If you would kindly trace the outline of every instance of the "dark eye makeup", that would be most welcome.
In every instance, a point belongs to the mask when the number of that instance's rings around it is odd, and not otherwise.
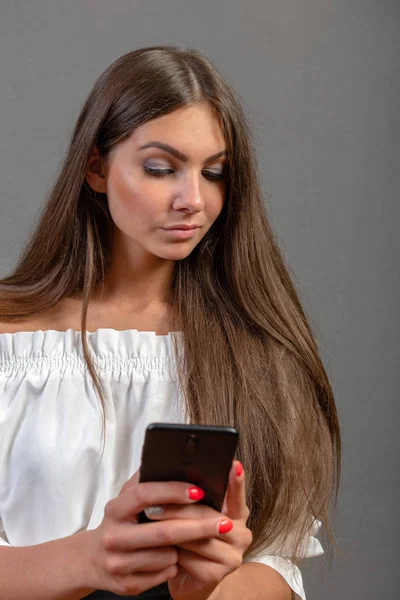
[[[145,172],[151,176],[154,177],[162,178],[174,173],[174,169],[158,169],[153,167],[145,166],[144,167]],[[205,178],[211,181],[217,181],[223,179],[225,176],[225,171],[220,172],[222,173],[217,173],[210,171],[203,170],[202,172]]]

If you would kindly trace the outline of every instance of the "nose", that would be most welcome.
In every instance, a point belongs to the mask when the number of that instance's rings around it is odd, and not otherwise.
[[[177,191],[174,202],[174,206],[175,210],[184,209],[194,212],[202,211],[204,207],[204,198],[201,189],[200,176],[196,173],[186,174],[181,185]]]

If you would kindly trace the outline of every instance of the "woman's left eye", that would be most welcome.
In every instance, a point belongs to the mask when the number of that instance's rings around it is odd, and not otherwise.
[[[211,180],[212,181],[214,181],[222,179],[224,176],[224,172],[217,172],[207,171],[203,171],[204,176]]]

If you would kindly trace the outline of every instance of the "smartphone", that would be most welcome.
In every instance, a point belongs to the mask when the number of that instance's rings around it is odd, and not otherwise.
[[[142,452],[139,482],[162,481],[181,481],[193,484],[201,488],[205,494],[204,498],[199,502],[220,511],[222,507],[232,464],[236,452],[239,434],[233,427],[160,423],[152,423],[147,427]],[[139,522],[149,522],[143,511],[139,516]]]

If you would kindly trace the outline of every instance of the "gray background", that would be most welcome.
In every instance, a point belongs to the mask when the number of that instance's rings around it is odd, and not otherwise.
[[[314,559],[303,567],[308,600],[399,598],[397,538],[399,498],[398,451],[399,388],[396,369],[399,365],[399,198],[399,88],[400,10],[398,2],[387,0],[296,0],[196,1],[185,0],[107,1],[3,1],[0,6],[0,154],[1,200],[0,225],[0,276],[11,270],[66,148],[67,139],[84,100],[98,75],[118,56],[137,47],[168,42],[188,44],[206,52],[241,96],[253,126],[268,210],[296,279],[307,311],[314,324],[324,361],[336,393],[344,444],[342,484],[336,522],[337,539],[345,558],[335,556],[331,568],[325,559]]]

